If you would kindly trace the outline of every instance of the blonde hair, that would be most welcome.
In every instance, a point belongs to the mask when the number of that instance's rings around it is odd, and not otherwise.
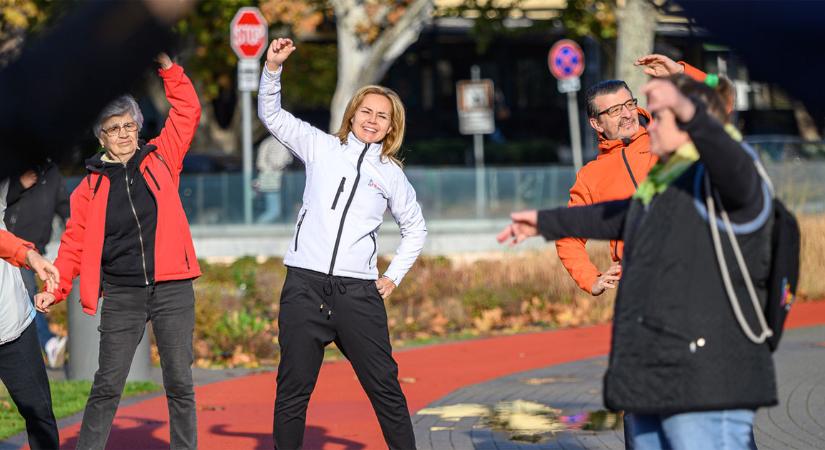
[[[400,167],[403,167],[403,162],[396,156],[400,149],[404,137],[405,127],[405,111],[403,103],[397,93],[390,89],[382,86],[374,85],[368,85],[358,90],[353,96],[346,107],[340,128],[336,135],[340,139],[341,143],[346,143],[349,132],[352,131],[352,120],[357,110],[361,105],[365,97],[370,94],[375,94],[384,96],[390,101],[392,108],[390,122],[390,129],[382,142],[383,143],[381,154],[382,158],[386,158],[395,163]]]

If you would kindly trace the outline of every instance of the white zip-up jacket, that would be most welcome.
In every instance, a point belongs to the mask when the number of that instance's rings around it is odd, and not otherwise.
[[[427,232],[425,222],[413,188],[399,166],[391,161],[381,157],[381,144],[364,144],[350,132],[345,144],[338,137],[324,132],[301,120],[281,108],[281,69],[274,73],[264,67],[259,88],[258,105],[259,117],[274,137],[284,144],[305,165],[306,179],[302,205],[297,218],[293,239],[284,259],[285,265],[333,275],[365,279],[377,279],[377,235],[388,207],[401,231],[401,242],[391,263],[384,275],[398,285],[413,264],[423,248]]]
[[[6,261],[0,260],[0,345],[4,344],[19,338],[35,317],[35,310],[31,302],[19,269]],[[6,230],[4,219],[6,207],[6,201],[9,179],[0,180],[0,230]]]

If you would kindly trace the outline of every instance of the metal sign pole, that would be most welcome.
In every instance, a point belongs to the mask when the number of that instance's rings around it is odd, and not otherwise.
[[[257,59],[245,58],[239,60],[238,69],[238,87],[241,94],[242,132],[243,182],[243,201],[244,223],[248,224],[252,223],[252,201],[253,197],[252,186],[252,109],[251,92],[257,90],[260,73],[260,63]]]
[[[548,66],[552,75],[558,80],[558,92],[567,94],[567,105],[573,161],[577,172],[581,169],[583,162],[577,98],[577,93],[580,89],[581,85],[579,76],[584,72],[584,54],[578,44],[568,39],[563,39],[556,42],[551,48],[548,54]]]
[[[242,7],[237,11],[230,25],[230,45],[238,57],[238,89],[241,93],[242,111],[242,145],[243,167],[243,207],[244,223],[248,224],[252,223],[252,112],[251,91],[257,90],[260,71],[260,63],[259,59],[265,50],[267,43],[268,26],[266,20],[259,9],[254,7]]]
[[[243,165],[243,177],[244,219],[244,223],[248,224],[252,224],[252,156],[251,95],[251,91],[245,90],[242,93],[242,143]]]
[[[487,202],[486,197],[485,181],[486,177],[484,161],[484,139],[482,134],[473,134],[474,149],[476,192],[476,215],[478,219],[484,217],[485,207]],[[474,64],[471,68],[471,80],[476,81],[480,80],[480,67]]]
[[[577,91],[573,91],[566,94],[568,103],[567,107],[572,148],[574,165],[577,173],[582,167],[583,161],[580,130],[579,113],[577,99],[576,97]]]

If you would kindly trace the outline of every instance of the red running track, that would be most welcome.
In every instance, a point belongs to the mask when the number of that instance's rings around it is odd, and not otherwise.
[[[604,355],[609,351],[610,326],[597,326],[483,339],[417,348],[396,353],[403,388],[413,412],[457,389],[514,373]],[[197,387],[199,448],[205,450],[260,450],[273,448],[271,433],[272,427],[275,379],[274,371]],[[386,449],[375,415],[350,366],[345,360],[323,365],[309,408],[304,449],[321,450]],[[137,449],[168,449],[168,417],[165,397],[161,396],[119,409],[107,448],[120,450]],[[796,304],[787,323],[790,328],[825,324],[825,301]],[[61,448],[75,449],[80,423],[60,430]]]

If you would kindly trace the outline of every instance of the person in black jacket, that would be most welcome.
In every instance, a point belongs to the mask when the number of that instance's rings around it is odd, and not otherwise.
[[[56,214],[65,222],[69,215],[69,200],[64,181],[56,165],[50,161],[25,171],[20,177],[11,180],[6,199],[7,208],[4,220],[8,230],[25,240],[32,242],[40,254],[46,254],[45,248],[51,238],[53,218]],[[58,336],[51,332],[45,314],[37,312],[36,319],[37,334],[41,349],[45,352],[50,368],[58,367],[62,362],[67,342],[66,336]],[[34,272],[22,266],[20,269],[24,283],[32,301],[37,291]]]
[[[755,408],[777,404],[776,378],[769,345],[752,341],[738,321],[726,292],[712,239],[705,201],[705,176],[719,204],[727,211],[759,299],[765,305],[765,281],[770,270],[771,192],[756,170],[753,152],[741,144],[735,129],[721,125],[725,118],[724,105],[711,88],[679,77],[653,80],[643,90],[656,120],[650,128],[651,148],[661,159],[631,198],[581,207],[512,213],[512,222],[498,236],[499,242],[517,243],[540,234],[548,240],[569,236],[603,239],[622,239],[626,242],[622,283],[616,299],[610,358],[604,385],[604,397],[607,408],[631,412],[630,431],[635,449],[742,449],[755,448],[752,429]],[[730,254],[730,241],[723,241],[731,278],[741,300],[746,298],[744,277]],[[746,321],[754,328],[755,312],[743,307]]]

